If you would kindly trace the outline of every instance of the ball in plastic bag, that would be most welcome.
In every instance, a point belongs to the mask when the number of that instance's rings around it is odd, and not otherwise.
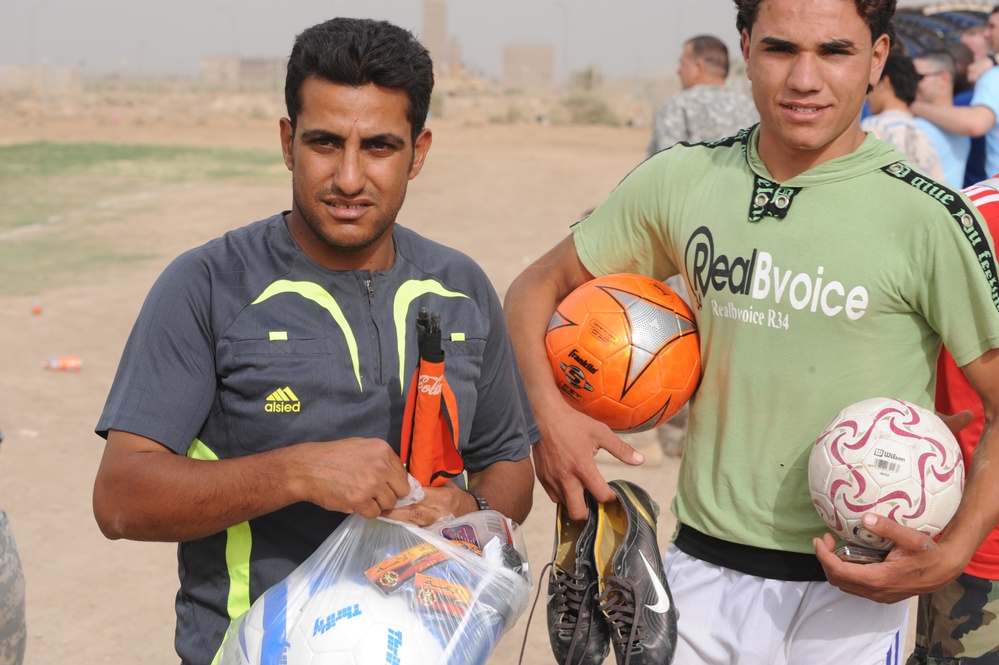
[[[317,591],[308,601],[297,616],[289,617],[287,659],[287,665],[362,665],[390,663],[401,665],[436,665],[443,662],[443,648],[430,623],[425,623],[419,612],[413,610],[409,596],[403,592],[387,596],[371,584],[346,582]]]

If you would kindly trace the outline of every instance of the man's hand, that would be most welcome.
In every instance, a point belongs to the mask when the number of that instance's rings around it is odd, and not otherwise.
[[[93,500],[95,518],[107,538],[180,542],[204,537],[304,500],[330,510],[375,517],[409,492],[408,476],[400,460],[385,440],[352,438],[336,441],[302,443],[235,458],[215,460],[180,455],[153,440],[127,432],[111,430],[95,481]]]
[[[968,68],[967,75],[968,81],[973,84],[977,81],[979,77],[994,66],[996,65],[990,58],[982,58],[971,63]]]
[[[967,427],[971,424],[973,417],[971,410],[963,410],[951,415],[945,415],[938,412],[936,413],[947,426],[950,431],[955,434]]]
[[[425,499],[417,503],[402,507],[389,509],[383,512],[382,516],[386,518],[414,524],[423,527],[431,525],[438,520],[452,515],[456,517],[478,510],[477,502],[470,494],[453,483],[449,481],[440,487],[424,487]]]
[[[829,534],[813,541],[816,554],[826,573],[829,582],[845,592],[883,603],[894,603],[917,595],[934,591],[957,577],[966,564],[953,558],[943,545],[915,530],[901,525],[886,517],[870,513],[863,517],[864,526],[873,533],[891,540],[896,544],[883,563],[863,564],[844,562],[834,554],[835,538]]]
[[[644,456],[618,437],[605,425],[575,410],[566,403],[554,413],[550,414],[547,423],[538,422],[543,437],[535,444],[533,452],[536,472],[549,497],[555,502],[563,504],[567,509],[570,517],[575,520],[585,520],[588,513],[582,490],[587,488],[598,502],[613,501],[616,496],[596,467],[594,456],[602,448],[624,463],[635,466],[644,463]]]
[[[407,495],[410,490],[407,473],[399,458],[385,441],[377,439],[350,438],[332,442],[298,444],[295,462],[305,476],[305,499],[328,510],[349,513],[357,513],[367,518],[378,517],[383,511],[393,509],[398,499]]]

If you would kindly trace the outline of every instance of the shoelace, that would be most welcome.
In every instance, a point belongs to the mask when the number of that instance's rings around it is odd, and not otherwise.
[[[623,578],[614,576],[603,577],[605,590],[597,599],[598,606],[611,628],[611,641],[617,646],[621,647],[625,657],[624,665],[630,662],[630,654],[642,651],[641,642],[645,639],[644,622],[637,614],[638,609],[635,602],[637,596],[635,583]]]
[[[554,570],[553,576],[555,583],[554,594],[556,605],[556,611],[560,613],[562,619],[558,626],[559,630],[572,630],[577,634],[579,629],[579,615],[584,601],[593,591],[595,580],[587,584],[583,581],[587,574],[586,570],[576,573],[553,566]],[[567,622],[566,618],[575,616],[577,621]],[[591,567],[588,562],[579,562],[587,569]],[[573,643],[576,637],[574,633]]]
[[[588,584],[582,582],[585,573],[574,574],[559,567],[554,566],[554,562],[549,562],[540,571],[539,580],[545,579],[546,572],[553,568],[552,576],[555,582],[553,593],[556,604],[556,610],[562,617],[557,627],[560,630],[569,630],[573,631],[567,651],[568,657],[572,656],[577,643],[582,634],[583,622],[579,620],[579,614],[583,600],[595,590],[596,580]],[[526,645],[528,633],[536,606],[541,594],[541,583],[537,592],[528,617],[518,664],[522,663]],[[589,621],[600,620],[594,611],[589,617]],[[575,616],[577,621],[570,623],[564,619],[568,616]],[[581,562],[584,566],[589,566],[588,562]],[[571,663],[566,663],[562,665],[571,665]]]

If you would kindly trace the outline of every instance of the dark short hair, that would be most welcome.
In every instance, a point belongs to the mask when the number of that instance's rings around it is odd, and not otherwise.
[[[297,36],[289,58],[285,86],[285,103],[293,132],[302,106],[301,87],[307,78],[316,77],[335,83],[356,86],[372,84],[389,89],[405,91],[409,101],[407,114],[412,130],[413,142],[424,128],[429,109],[434,80],[432,60],[426,48],[408,31],[385,21],[339,17],[308,28]]]
[[[913,59],[916,59],[929,61],[937,65],[940,71],[946,71],[955,76],[957,69],[956,59],[951,51],[947,49],[934,49],[922,53]]]
[[[880,79],[889,78],[895,95],[909,106],[915,101],[916,89],[920,78],[910,57],[889,52]]]
[[[959,78],[956,60],[951,51],[947,49],[935,49],[924,52],[913,60],[921,60],[936,66],[937,73],[946,72],[950,74],[950,93],[954,95]],[[921,80],[922,76],[916,81]]]
[[[716,70],[721,74],[723,78],[728,77],[729,65],[729,56],[727,46],[719,39],[710,35],[699,35],[689,39],[686,43],[691,45],[691,50],[694,56]]]
[[[956,72],[966,71],[970,65],[974,60],[974,55],[970,48],[962,42],[958,41],[948,43],[944,48],[951,56],[954,63]]]
[[[954,90],[955,94],[960,93],[971,90],[975,87],[968,79],[968,70],[970,65],[974,60],[974,55],[969,47],[963,43],[959,41],[946,44],[946,49],[953,58],[955,64],[954,81]]]
[[[892,22],[896,7],[896,0],[853,0],[859,15],[864,19],[871,31],[873,44],[881,35],[887,35],[894,41],[894,26]],[[750,34],[760,6],[764,0],[734,0],[737,11],[736,27],[741,34],[744,29]]]

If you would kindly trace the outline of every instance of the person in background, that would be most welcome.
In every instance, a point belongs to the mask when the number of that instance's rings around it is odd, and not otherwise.
[[[974,56],[970,48],[961,41],[948,43],[945,48],[954,58],[956,70],[954,80],[954,106],[969,106],[974,94],[974,85],[968,78],[969,67],[974,60]],[[984,168],[985,158],[985,139],[983,135],[979,137],[970,137],[970,149],[965,169],[965,176],[962,187],[968,187],[987,178]]]
[[[919,79],[916,92],[916,99],[931,104],[949,107],[954,106],[954,79],[956,67],[952,54],[945,50],[928,51],[912,60]],[[917,123],[930,138],[938,155],[946,183],[952,187],[960,189],[964,187],[965,172],[971,148],[971,141],[970,137],[943,130],[924,118],[916,118]]]
[[[25,595],[25,581],[21,563],[7,513],[0,508],[0,665],[22,665],[26,646]],[[3,441],[3,433],[0,429],[0,445]]]
[[[955,65],[954,82],[954,94],[956,98],[967,93],[970,101],[970,95],[973,91],[974,85],[968,79],[968,70],[972,62],[974,57],[967,45],[962,42],[949,42],[944,48],[952,57]]]
[[[945,107],[917,101],[910,108],[914,114],[928,120],[945,131],[972,137],[984,137],[985,151],[983,173],[991,174],[999,172],[999,67],[994,66],[990,56],[984,61],[990,63],[977,77],[969,75],[975,86],[972,98],[968,106]],[[991,53],[999,47],[999,5],[991,11],[983,36]],[[969,161],[965,181],[978,175],[977,169]]]
[[[922,172],[939,181],[944,181],[944,173],[939,156],[930,137],[920,126],[910,110],[910,106],[916,98],[916,92],[919,78],[912,61],[908,56],[895,53],[889,53],[879,81],[868,94],[867,99],[872,115],[861,120],[860,126],[865,131],[871,132],[878,138],[894,147]]]
[[[735,134],[738,130],[758,122],[759,118],[751,99],[726,85],[729,69],[728,47],[719,39],[708,35],[699,35],[685,42],[680,58],[678,72],[682,90],[670,98],[658,111],[653,122],[653,133],[648,149],[650,155],[681,142],[694,143],[715,140]]]
[[[975,25],[963,31],[959,38],[959,42],[965,45],[971,52],[973,56],[972,62],[980,60],[988,57],[990,50],[985,34],[985,25]]]
[[[94,484],[93,503],[97,523],[107,538],[177,542],[180,569],[175,646],[184,664],[209,665],[216,656],[230,622],[316,551],[350,513],[429,525],[441,518],[493,508],[520,524],[532,506],[534,480],[529,446],[537,438],[498,297],[483,270],[467,256],[396,224],[410,182],[420,174],[433,139],[426,122],[433,85],[433,66],[428,52],[410,32],[384,21],[336,17],[297,36],[288,63],[285,92],[288,116],[279,123],[280,146],[291,177],[291,209],[228,233],[175,259],[153,286],[129,338],[96,431],[107,440]],[[424,501],[400,508],[395,503],[411,491],[407,470],[398,457],[408,396],[417,390],[439,395],[440,385],[412,381],[419,354],[418,311],[439,312],[445,377],[455,400],[447,415],[465,471],[439,486],[424,487]]]
[[[968,69],[968,79],[974,85],[981,75],[996,65],[996,39],[999,35],[999,17],[996,10],[999,9],[999,4],[992,10],[984,26],[977,26],[966,31],[962,35],[960,41],[968,46],[973,54],[973,60]]]
[[[920,595],[918,602],[915,647],[906,665],[999,665],[999,528],[995,528],[986,538],[972,556],[967,568],[953,581],[933,592]],[[982,401],[945,347],[938,357],[935,408],[940,413],[956,413],[967,410],[973,414],[971,424],[955,433],[963,454],[966,472],[972,467],[975,448],[982,436],[985,424],[985,416]],[[999,238],[999,179],[991,179],[967,188],[965,192],[984,218],[994,246]]]

